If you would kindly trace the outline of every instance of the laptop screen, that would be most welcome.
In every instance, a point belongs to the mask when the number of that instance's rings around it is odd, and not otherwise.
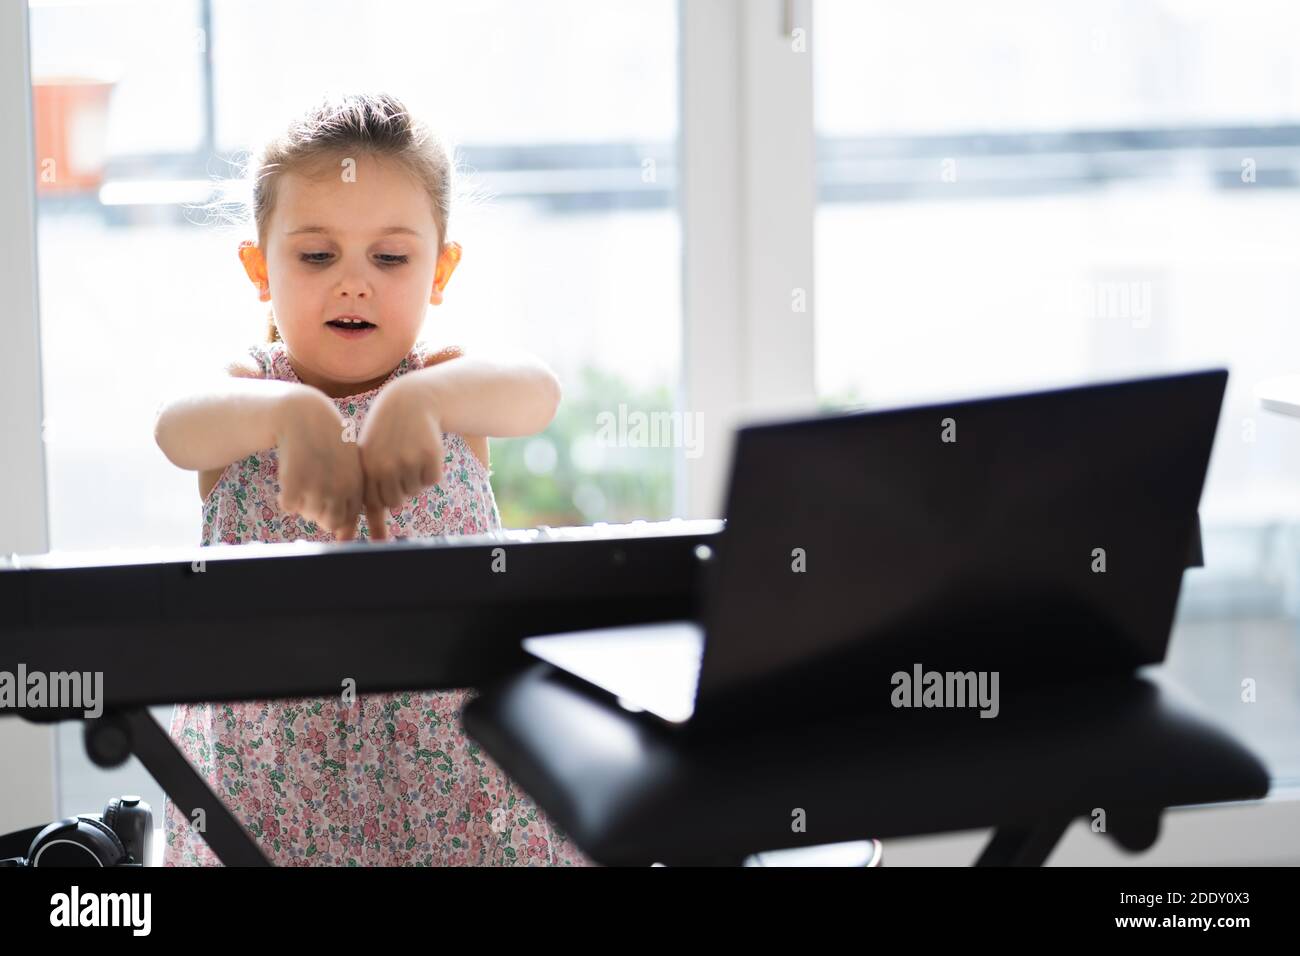
[[[1034,679],[1126,670],[1163,659],[1228,374],[1220,369],[991,398],[750,426],[737,433],[726,518],[705,606],[706,641],[696,718],[703,716],[710,698],[744,698],[779,675],[784,695],[811,700],[826,693],[886,693],[889,674],[916,664],[1001,670]]]

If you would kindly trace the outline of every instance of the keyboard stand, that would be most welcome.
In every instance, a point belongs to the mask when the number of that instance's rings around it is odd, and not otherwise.
[[[77,713],[25,711],[21,715],[36,724],[68,719],[84,721],[84,743],[88,757],[98,766],[108,768],[119,766],[134,754],[186,820],[195,821],[194,811],[201,809],[204,823],[203,839],[225,866],[271,866],[251,834],[241,825],[167,733],[145,707],[130,707],[117,711],[107,711],[99,718],[88,719]]]
[[[747,731],[696,739],[621,708],[611,697],[544,663],[483,689],[462,713],[465,729],[587,855],[606,865],[735,865],[762,851],[993,827],[996,832],[975,865],[1041,865],[1073,819],[1104,821],[1105,833],[1130,852],[1150,848],[1158,836],[1160,814],[1169,807],[1262,798],[1269,790],[1269,773],[1252,753],[1197,712],[1158,669],[1130,676],[1048,688],[1019,699],[1004,697],[996,719],[982,719],[972,712],[900,710],[793,724],[794,714]],[[806,830],[794,833],[791,818],[802,809]]]

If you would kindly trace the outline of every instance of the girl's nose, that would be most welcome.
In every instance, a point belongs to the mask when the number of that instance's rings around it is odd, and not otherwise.
[[[358,275],[349,275],[341,279],[336,289],[336,295],[358,298],[367,298],[371,291],[368,283],[364,278]]]

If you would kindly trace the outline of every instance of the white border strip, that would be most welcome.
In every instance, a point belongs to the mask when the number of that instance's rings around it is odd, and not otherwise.
[[[0,248],[0,287],[5,290],[6,307],[0,315],[5,346],[0,349],[0,433],[4,443],[0,469],[0,554],[46,552],[49,548],[45,464],[41,430],[43,416],[35,220],[35,169],[27,2],[0,3],[0,127],[7,131],[0,142]],[[11,717],[0,718],[0,762],[12,771],[0,775],[0,833],[48,822],[56,815],[54,780],[54,728]]]

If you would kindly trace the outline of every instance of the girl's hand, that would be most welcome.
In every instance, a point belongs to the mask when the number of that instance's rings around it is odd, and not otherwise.
[[[399,509],[404,502],[442,479],[444,453],[439,409],[430,389],[419,387],[419,382],[398,380],[385,387],[376,398],[367,418],[360,441],[360,456],[364,482],[363,499],[372,540],[384,540],[387,536],[386,522],[387,509]]]
[[[347,431],[344,419],[329,397],[315,389],[304,387],[287,394],[278,406],[274,420],[280,483],[279,505],[282,511],[294,513],[329,529],[343,542],[355,538],[357,520],[362,507],[364,483],[358,446]]]

